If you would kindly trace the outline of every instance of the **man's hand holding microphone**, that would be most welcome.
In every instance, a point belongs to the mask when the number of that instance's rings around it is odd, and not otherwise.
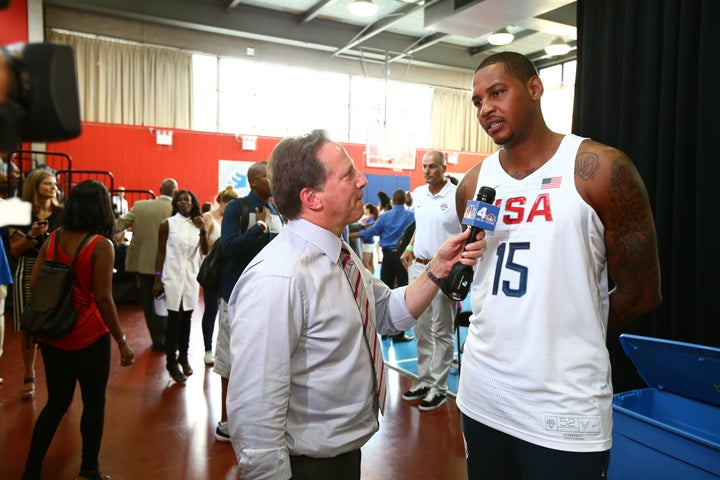
[[[458,236],[448,239],[441,248],[436,257],[447,258],[442,254],[444,248],[452,248],[455,238],[465,242],[460,245],[463,250],[459,259],[448,270],[442,271],[434,265],[431,270],[430,263],[426,271],[431,280],[438,285],[444,294],[450,299],[460,301],[465,299],[472,283],[474,272],[473,268],[485,247],[484,239],[486,230],[494,230],[499,215],[499,207],[492,205],[496,193],[493,188],[484,186],[480,188],[475,200],[468,201],[464,214],[462,223],[471,227],[469,232],[464,232]],[[480,248],[480,252],[475,252],[475,248]],[[478,246],[473,244],[479,240]]]

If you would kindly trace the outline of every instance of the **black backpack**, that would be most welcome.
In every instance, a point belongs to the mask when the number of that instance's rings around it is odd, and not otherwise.
[[[219,238],[215,243],[210,251],[203,259],[196,278],[205,291],[217,295],[219,291],[224,264],[224,256],[221,245],[221,241]],[[241,233],[247,230],[249,219],[249,213],[246,199],[243,197],[235,199],[240,202],[241,210]]]
[[[54,255],[53,260],[47,259],[40,268],[30,292],[29,302],[21,317],[21,330],[32,336],[50,340],[61,339],[72,331],[75,326],[77,314],[73,301],[73,290],[75,282],[73,267],[76,257],[92,234],[88,233],[80,242],[69,265],[64,264],[57,261],[59,247],[60,229],[54,232]]]

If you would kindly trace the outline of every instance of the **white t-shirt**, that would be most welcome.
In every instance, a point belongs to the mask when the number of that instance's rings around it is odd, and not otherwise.
[[[417,187],[413,192],[413,206],[416,227],[415,232],[415,239],[413,245],[413,252],[416,258],[430,260],[437,252],[444,241],[449,237],[461,233],[461,226],[456,212],[455,199],[456,186],[447,180],[442,189],[435,196],[430,192],[428,183]]]

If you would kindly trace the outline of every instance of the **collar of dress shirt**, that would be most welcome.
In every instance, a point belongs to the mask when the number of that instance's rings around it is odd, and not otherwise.
[[[327,256],[335,262],[339,259],[342,241],[340,238],[328,230],[302,218],[292,220],[288,221],[286,228],[289,228],[291,231],[315,246],[322,251]]]

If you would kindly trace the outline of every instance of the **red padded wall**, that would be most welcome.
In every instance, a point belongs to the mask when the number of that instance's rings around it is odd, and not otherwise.
[[[0,46],[4,46],[10,44],[18,42],[26,43],[28,40],[28,23],[27,0],[10,0],[10,5],[5,9],[0,11]]]
[[[129,189],[151,189],[157,193],[159,185],[164,178],[172,177],[177,180],[181,189],[189,189],[196,194],[201,204],[214,199],[218,188],[218,160],[232,160],[254,162],[267,159],[280,138],[258,136],[256,151],[243,150],[241,141],[233,135],[180,130],[173,130],[172,146],[157,145],[154,128],[83,122],[81,136],[72,140],[48,144],[47,151],[66,153],[71,156],[73,169],[92,170],[106,170],[112,172],[116,187],[121,185]],[[360,144],[343,143],[360,171],[373,174],[409,176],[412,189],[424,182],[421,165],[421,158],[427,150],[417,150],[416,170],[396,170],[381,168],[366,168],[364,158],[365,146]],[[448,171],[463,173],[487,154],[459,153],[458,165],[449,165]]]

